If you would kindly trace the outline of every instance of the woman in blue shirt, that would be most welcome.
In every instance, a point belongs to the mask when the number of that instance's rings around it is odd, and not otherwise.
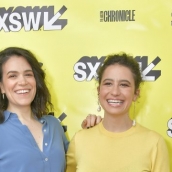
[[[66,138],[62,127],[59,122],[55,117],[47,115],[49,110],[53,108],[49,91],[45,83],[45,74],[35,56],[28,50],[17,47],[10,47],[0,52],[0,128],[0,172],[63,172],[65,169],[65,155],[68,146],[68,142]],[[85,126],[90,122],[88,117],[88,122]]]

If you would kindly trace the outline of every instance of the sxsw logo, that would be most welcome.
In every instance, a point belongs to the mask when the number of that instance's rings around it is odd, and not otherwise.
[[[82,81],[86,80],[87,81],[91,81],[92,79],[97,77],[97,71],[99,67],[100,66],[102,65],[105,59],[105,56],[103,56],[99,59],[98,60],[97,56],[87,57],[89,56],[83,56],[74,66],[74,71],[75,71],[74,75],[74,79],[77,81]],[[159,70],[153,70],[153,68],[162,60],[158,57],[156,57],[149,65],[148,62],[148,56],[136,56],[135,59],[139,64],[140,68],[142,72],[142,76],[144,81],[154,81],[158,79],[161,75],[161,71]]]
[[[102,63],[104,62],[105,56],[103,56],[99,59],[98,60],[97,56],[92,56],[91,58],[87,56],[83,56],[74,66],[74,72],[75,70],[74,79],[77,81],[85,81],[83,80],[91,81],[94,76],[96,79],[96,74],[97,70]]]
[[[171,137],[172,137],[172,117],[167,123],[168,128],[167,133],[168,136]]]
[[[135,59],[139,64],[140,68],[142,72],[142,76],[144,81],[154,81],[161,76],[161,71],[159,70],[153,70],[153,68],[162,60],[157,56],[148,66],[148,57],[146,56],[136,56]]]
[[[19,6],[15,8],[13,7],[9,7],[7,10],[3,7],[0,8],[0,31],[4,30],[6,32],[10,32],[10,31],[14,32],[18,32],[19,31],[23,28],[26,30],[24,31],[29,31],[33,29],[33,31],[37,31],[42,27],[44,28],[42,29],[46,31],[55,30],[62,30],[67,24],[67,19],[60,19],[60,18],[67,9],[65,6],[62,6],[61,9],[54,14],[54,6],[48,6],[50,7],[44,6],[41,7],[41,8],[38,6],[33,7],[29,6],[25,7]]]

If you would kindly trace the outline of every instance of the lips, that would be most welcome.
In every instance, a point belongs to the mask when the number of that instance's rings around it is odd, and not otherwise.
[[[27,89],[23,89],[25,90],[20,90],[14,91],[18,94],[22,94],[27,93],[30,91]]]

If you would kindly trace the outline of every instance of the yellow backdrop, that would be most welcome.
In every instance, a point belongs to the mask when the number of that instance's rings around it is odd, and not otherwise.
[[[96,83],[94,79],[94,73],[106,54],[122,51],[129,53],[136,57],[143,71],[145,82],[142,86],[141,95],[136,105],[135,110],[131,109],[131,116],[141,124],[160,133],[166,141],[171,158],[172,156],[172,89],[171,91],[172,79],[172,4],[172,0],[166,0],[150,1],[146,0],[142,1],[134,0],[129,1],[125,0],[113,0],[105,1],[91,0],[83,1],[77,0],[73,1],[53,0],[37,0],[24,1],[16,0],[1,1],[0,10],[0,49],[10,46],[19,46],[32,50],[38,57],[39,61],[43,63],[43,67],[46,71],[47,75],[47,82],[52,94],[52,100],[55,107],[54,113],[56,117],[60,116],[64,112],[67,116],[61,123],[67,126],[67,130],[66,134],[70,140],[74,133],[80,129],[81,122],[85,118],[87,114],[92,113],[104,116],[96,111],[97,107],[97,102]],[[172,167],[172,157],[170,161]]]

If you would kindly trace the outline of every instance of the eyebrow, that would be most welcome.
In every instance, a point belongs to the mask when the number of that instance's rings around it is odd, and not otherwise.
[[[114,80],[112,79],[107,79],[109,78],[105,79],[101,82],[112,81]]]
[[[126,83],[131,84],[131,82],[127,80],[123,79],[118,81],[121,82],[128,82]],[[105,79],[101,82],[111,81],[115,81],[113,79],[108,78],[106,79]]]
[[[18,73],[18,71],[11,71],[7,72],[7,75],[11,73]],[[28,72],[33,72],[32,69],[29,69],[24,71],[25,73]]]

